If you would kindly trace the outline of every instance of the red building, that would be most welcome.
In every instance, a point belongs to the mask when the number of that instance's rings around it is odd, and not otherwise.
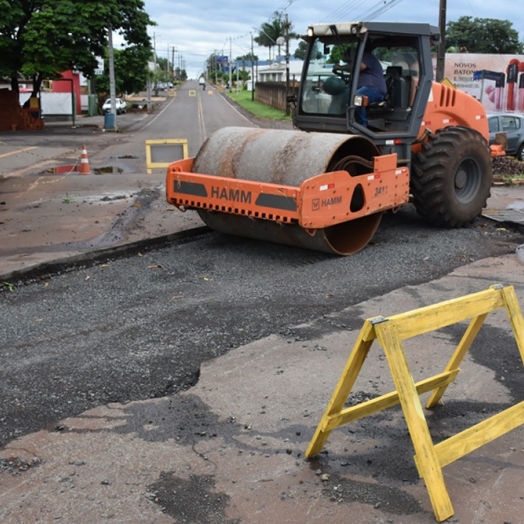
[[[75,98],[76,114],[81,114],[82,111],[81,106],[81,97],[80,74],[69,70],[62,73],[61,72],[62,78],[58,80],[53,80],[51,91],[55,93],[74,93]]]

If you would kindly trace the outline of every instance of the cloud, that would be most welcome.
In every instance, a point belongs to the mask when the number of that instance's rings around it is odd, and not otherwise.
[[[248,53],[251,47],[251,33],[258,34],[256,30],[265,22],[269,21],[275,12],[285,8],[295,32],[303,34],[311,23],[359,20],[383,5],[389,6],[398,0],[382,0],[371,3],[363,0],[340,1],[330,4],[301,0],[266,2],[250,2],[235,0],[195,0],[191,2],[166,0],[145,0],[145,10],[158,25],[150,28],[150,34],[155,39],[157,55],[171,60],[176,47],[175,66],[182,60],[190,77],[197,77],[204,69],[206,59],[215,52],[235,57]],[[455,0],[451,5],[447,4],[447,21],[455,21],[462,16],[510,20],[520,35],[520,40],[524,40],[524,11],[517,8],[514,0],[499,0],[491,4],[483,0]],[[396,5],[374,20],[381,21],[415,22],[439,25],[439,2],[422,2],[418,0],[400,0]],[[267,57],[268,50],[255,45],[255,53],[262,58]],[[291,52],[298,42],[291,41]]]

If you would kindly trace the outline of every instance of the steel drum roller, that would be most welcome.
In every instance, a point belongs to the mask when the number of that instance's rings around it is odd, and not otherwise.
[[[355,155],[368,160],[379,154],[375,145],[363,136],[336,134],[235,127],[226,127],[216,132],[206,141],[196,156],[193,171],[216,176],[292,186],[298,186],[307,179],[322,173],[343,169],[352,174],[362,174],[353,172],[359,166],[354,163]],[[380,222],[382,213],[377,213],[329,227],[311,231],[294,224],[283,224],[271,221],[199,209],[198,213],[206,225],[220,232],[341,255],[352,255],[364,248],[373,236]],[[353,159],[346,164],[344,160],[349,157]]]

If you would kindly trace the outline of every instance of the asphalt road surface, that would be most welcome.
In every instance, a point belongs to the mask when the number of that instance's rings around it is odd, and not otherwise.
[[[0,395],[0,446],[20,435],[55,426],[59,420],[99,405],[165,396],[187,389],[198,381],[200,363],[273,333],[292,335],[302,323],[319,318],[315,329],[328,333],[338,327],[328,315],[401,287],[431,281],[462,265],[483,258],[512,252],[523,239],[522,231],[498,227],[493,223],[479,218],[471,227],[457,230],[440,230],[426,226],[408,205],[398,213],[386,215],[370,246],[355,256],[342,258],[208,232],[171,243],[154,250],[135,250],[122,257],[70,268],[58,274],[39,276],[0,294]],[[114,136],[99,157],[119,158],[133,170],[144,163],[144,155],[136,150],[145,138],[188,137],[191,155],[208,134],[224,125],[252,125],[217,94],[198,90],[193,97],[190,83],[151,120],[137,118],[121,136]],[[102,144],[106,137],[91,137]],[[361,318],[354,325],[347,328],[360,328]]]
[[[472,228],[449,231],[427,228],[408,206],[398,214],[386,216],[372,244],[355,256],[342,258],[208,232],[150,251],[134,252],[123,258],[105,261],[90,267],[76,267],[62,273],[39,278],[0,295],[1,338],[0,365],[0,446],[15,437],[53,425],[60,419],[108,402],[123,402],[167,395],[189,388],[198,381],[200,363],[272,333],[289,334],[300,324],[329,314],[403,286],[430,281],[465,263],[484,257],[512,252],[522,240],[521,232],[497,229],[494,225],[479,219]],[[336,327],[327,319],[316,324],[327,333]]]

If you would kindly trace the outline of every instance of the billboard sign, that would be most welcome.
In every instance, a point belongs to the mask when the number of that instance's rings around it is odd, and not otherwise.
[[[515,111],[524,112],[524,55],[492,54],[457,53],[447,53],[445,61],[445,77],[449,80],[459,89],[468,93],[483,103],[487,112],[510,112]]]

